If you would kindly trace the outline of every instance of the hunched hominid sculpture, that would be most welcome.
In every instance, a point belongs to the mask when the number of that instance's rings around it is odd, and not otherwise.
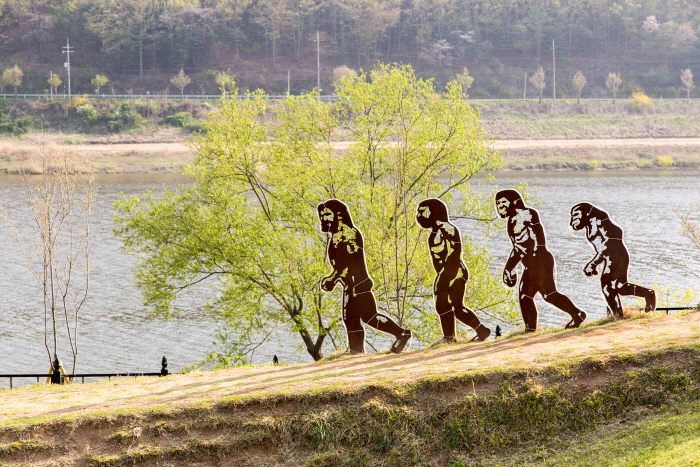
[[[444,202],[435,198],[422,200],[417,207],[417,222],[422,228],[430,230],[428,241],[428,247],[436,275],[433,287],[436,311],[439,316],[443,334],[443,340],[450,342],[455,342],[455,318],[474,329],[476,334],[473,340],[483,341],[491,335],[491,330],[483,325],[471,309],[467,308],[463,303],[469,272],[462,260],[462,245],[460,231],[455,225],[450,222],[448,209]]]
[[[650,312],[655,310],[656,304],[656,295],[654,290],[633,284],[628,282],[629,253],[623,241],[624,230],[611,220],[607,212],[587,202],[582,202],[573,206],[570,213],[570,226],[574,231],[586,230],[586,237],[595,250],[595,255],[585,266],[583,271],[586,276],[591,276],[599,274],[598,267],[602,265],[600,276],[601,289],[608,306],[609,312],[615,317],[619,318],[623,316],[623,310],[621,296],[636,296],[645,299],[645,311]]]
[[[364,252],[364,241],[360,230],[354,225],[347,205],[336,199],[330,199],[317,206],[322,232],[329,233],[327,256],[333,272],[321,280],[321,290],[331,292],[339,281],[343,288],[342,304],[343,320],[346,329],[349,351],[353,353],[363,353],[365,341],[363,322],[380,331],[393,335],[396,339],[390,350],[395,353],[400,353],[405,347],[412,335],[410,330],[402,328],[388,316],[378,312],[375,297],[372,291],[373,283],[367,270]]]
[[[506,286],[513,287],[517,282],[516,266],[521,262],[523,266],[523,272],[519,287],[518,295],[521,311],[527,332],[533,332],[537,329],[538,313],[534,298],[539,292],[544,300],[570,315],[572,319],[567,323],[566,328],[577,328],[586,318],[586,313],[578,308],[568,297],[557,290],[555,276],[555,259],[546,246],[545,232],[540,220],[538,211],[525,205],[522,195],[515,189],[507,189],[498,192],[495,197],[496,211],[501,218],[507,219],[507,232],[513,247],[504,267],[503,281]]]

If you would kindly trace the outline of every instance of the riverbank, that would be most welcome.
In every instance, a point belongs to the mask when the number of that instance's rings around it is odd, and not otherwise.
[[[700,138],[629,138],[625,139],[600,139],[496,140],[493,145],[503,156],[502,170],[572,170],[694,168],[700,168]],[[21,173],[24,168],[29,168],[30,172],[37,173],[39,169],[34,160],[41,144],[60,146],[80,160],[90,164],[97,173],[144,173],[161,172],[180,173],[196,154],[188,143],[187,137],[179,131],[165,131],[147,138],[123,137],[105,137],[86,139],[78,135],[57,137],[28,137],[21,140],[0,139],[0,173]],[[337,146],[341,150],[348,143],[338,142]]]
[[[311,364],[288,366],[259,366],[152,378],[0,391],[0,461],[8,465],[56,465],[77,466],[164,465],[330,466],[390,465],[453,466],[480,465],[601,465],[597,450],[616,439],[627,449],[610,448],[605,451],[607,465],[629,465],[629,459],[684,459],[680,445],[693,447],[700,439],[697,410],[700,406],[700,312],[680,316],[658,316],[589,325],[583,328],[514,336],[494,342],[450,345],[398,355],[347,356]],[[646,433],[633,439],[632,431]]]

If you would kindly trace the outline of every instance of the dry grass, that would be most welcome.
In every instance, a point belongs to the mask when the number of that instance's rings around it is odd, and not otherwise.
[[[0,430],[0,446],[32,442],[0,454],[0,461],[20,465],[38,465],[49,461],[68,466],[175,465],[296,466],[427,465],[501,465],[523,460],[522,454],[538,446],[549,446],[556,438],[561,443],[606,422],[628,423],[662,406],[700,398],[700,312],[681,316],[644,316],[575,330],[540,332],[487,343],[446,345],[433,349],[398,355],[355,356],[322,363],[282,367],[251,367],[162,378],[117,381],[94,384],[3,391],[0,404],[7,420]],[[7,414],[12,406],[22,413]]]

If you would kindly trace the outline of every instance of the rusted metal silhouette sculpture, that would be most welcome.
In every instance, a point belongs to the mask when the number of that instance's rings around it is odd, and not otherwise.
[[[598,267],[603,266],[600,275],[601,289],[610,311],[615,317],[623,317],[623,312],[621,296],[636,296],[645,299],[645,311],[650,312],[656,309],[656,295],[653,290],[637,285],[628,282],[629,253],[623,241],[624,230],[614,223],[610,218],[607,212],[584,201],[573,206],[571,210],[570,226],[575,232],[586,228],[586,237],[595,250],[596,254],[586,265],[583,270],[584,274],[588,277],[599,274]]]
[[[517,282],[516,266],[521,262],[523,266],[523,273],[519,287],[519,302],[527,333],[537,330],[538,313],[534,298],[539,292],[544,300],[570,315],[571,319],[565,328],[577,328],[586,318],[586,313],[578,308],[568,297],[557,291],[555,277],[555,259],[546,246],[545,232],[540,220],[538,211],[526,206],[519,191],[508,189],[497,192],[495,198],[496,210],[501,218],[507,219],[507,231],[513,247],[505,265],[503,273],[503,283],[509,287],[515,286]]]
[[[411,331],[402,328],[388,316],[378,312],[375,297],[372,291],[373,282],[368,273],[365,260],[363,236],[358,228],[354,226],[347,205],[336,199],[330,199],[318,205],[318,214],[320,219],[321,231],[330,234],[327,249],[327,257],[333,269],[332,273],[321,280],[321,289],[327,292],[331,292],[339,281],[343,287],[342,305],[343,309],[343,322],[347,331],[349,352],[354,353],[363,353],[365,341],[363,322],[378,330],[393,335],[396,339],[390,350],[395,353],[400,353],[405,347],[412,335]]]
[[[491,335],[491,330],[483,325],[473,311],[466,307],[463,303],[469,272],[461,257],[462,253],[461,235],[459,229],[450,222],[447,206],[439,199],[432,198],[421,201],[417,208],[417,222],[422,228],[430,230],[428,245],[433,265],[437,275],[434,282],[433,291],[435,298],[435,307],[440,319],[444,341],[455,342],[455,318],[477,331],[473,340],[483,341]]]

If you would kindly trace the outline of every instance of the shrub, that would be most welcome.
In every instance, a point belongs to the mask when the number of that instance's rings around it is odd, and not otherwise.
[[[657,165],[661,167],[668,167],[673,166],[674,162],[673,158],[669,155],[661,155],[657,157]]]
[[[192,120],[192,116],[190,112],[178,112],[165,118],[164,121],[167,124],[177,127],[184,127],[188,125]]]
[[[98,114],[94,106],[89,103],[85,103],[77,108],[76,111],[80,118],[80,120],[89,125],[96,123],[98,119]]]
[[[141,115],[133,110],[129,103],[124,103],[117,109],[112,111],[109,116],[108,127],[112,132],[120,132],[128,126],[138,124],[141,119]]]
[[[32,117],[27,115],[13,119],[12,119],[10,115],[5,113],[0,113],[0,132],[16,134],[26,133],[30,129],[33,127],[34,121]]]
[[[77,111],[77,109],[86,104],[90,101],[85,97],[75,96],[67,106],[68,109],[72,111]]]
[[[654,105],[650,98],[642,91],[636,91],[632,94],[633,98],[630,104],[630,110],[637,113],[645,113],[648,111],[653,109]]]
[[[204,134],[206,131],[206,120],[195,119],[191,119],[185,126],[185,127],[189,132],[194,133]]]

